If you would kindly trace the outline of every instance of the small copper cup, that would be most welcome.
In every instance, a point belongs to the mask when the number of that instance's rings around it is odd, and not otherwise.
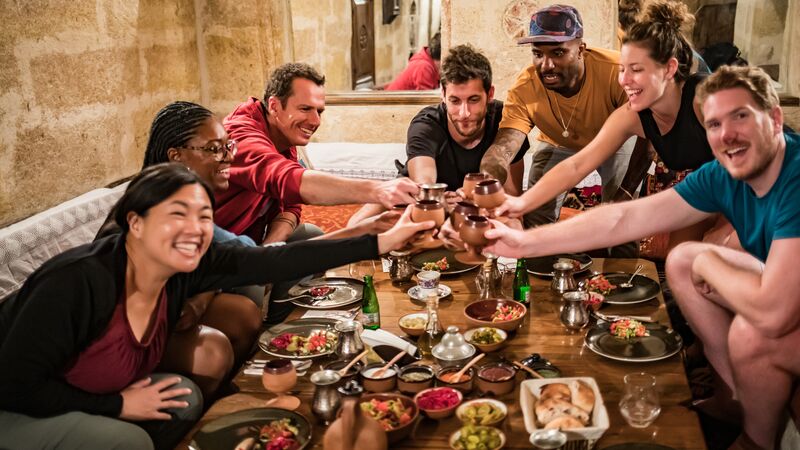
[[[464,193],[465,199],[469,200],[473,200],[473,193],[476,186],[478,182],[488,179],[490,177],[484,173],[467,173],[464,178],[462,189]]]
[[[457,203],[452,212],[450,216],[451,223],[455,231],[459,231],[467,216],[472,215],[479,215],[479,208],[474,204],[470,202],[466,201],[462,201]]]
[[[497,179],[487,179],[477,183],[474,190],[474,201],[477,206],[488,210],[492,210],[502,205],[505,200],[505,193],[502,185]]]
[[[424,183],[419,185],[420,190],[418,200],[433,200],[444,204],[445,200],[444,198],[447,187],[447,183]]]

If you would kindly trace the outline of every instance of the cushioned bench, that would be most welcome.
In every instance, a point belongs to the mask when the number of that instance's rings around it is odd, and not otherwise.
[[[106,218],[111,208],[123,193],[127,183],[116,187],[96,189],[0,230],[0,302],[21,287],[27,277],[43,263],[63,251],[92,241],[95,235]]]

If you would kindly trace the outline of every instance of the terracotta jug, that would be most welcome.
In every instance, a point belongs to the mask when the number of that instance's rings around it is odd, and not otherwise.
[[[323,439],[323,449],[328,450],[386,450],[388,446],[386,433],[378,422],[366,416],[360,409],[358,396],[346,396],[342,401],[339,418],[333,422],[326,432]]]

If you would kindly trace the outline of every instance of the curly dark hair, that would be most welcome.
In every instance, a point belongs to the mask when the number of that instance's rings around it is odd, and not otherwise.
[[[492,69],[489,60],[480,52],[468,44],[456,46],[450,49],[442,64],[440,81],[443,89],[446,89],[446,83],[460,84],[465,83],[473,79],[480,79],[482,83],[484,90],[488,93],[492,85]]]
[[[292,62],[284,64],[275,69],[271,74],[264,93],[263,100],[266,103],[271,96],[278,98],[284,108],[287,100],[292,94],[292,82],[297,78],[302,78],[310,80],[319,86],[324,86],[325,81],[325,77],[310,65],[303,63]]]
[[[623,31],[627,31],[636,21],[637,16],[641,10],[642,4],[642,0],[618,0],[618,17],[619,25]]]
[[[688,12],[688,7],[679,1],[671,0],[663,0],[650,3],[644,15],[626,31],[622,44],[633,43],[649,50],[650,57],[660,64],[666,64],[670,58],[676,58],[679,65],[674,79],[679,82],[686,80],[690,76],[693,59],[693,50],[682,29],[693,24],[694,16]]]
[[[206,108],[195,103],[183,101],[177,101],[167,105],[157,113],[152,123],[142,168],[169,161],[167,153],[170,148],[178,148],[183,146],[196,135],[196,131],[208,118],[213,117],[213,113]]]

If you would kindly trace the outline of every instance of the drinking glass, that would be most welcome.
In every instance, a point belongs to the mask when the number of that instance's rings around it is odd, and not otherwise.
[[[648,426],[657,418],[660,413],[661,408],[656,387],[656,376],[643,372],[631,373],[624,376],[625,393],[619,403],[620,411],[622,415],[631,427],[638,428],[644,428]]]
[[[277,396],[267,402],[267,406],[289,410],[293,410],[299,407],[301,403],[299,398],[286,394],[296,385],[297,379],[297,373],[291,360],[287,359],[273,359],[265,363],[264,370],[262,376],[262,384],[266,390]]]
[[[376,264],[375,260],[370,259],[352,263],[348,266],[349,273],[351,277],[359,280],[363,280],[365,275],[373,276],[376,271]]]

